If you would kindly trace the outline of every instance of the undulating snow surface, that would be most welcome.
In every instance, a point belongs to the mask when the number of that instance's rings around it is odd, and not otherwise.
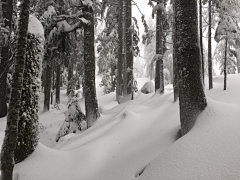
[[[67,98],[62,90],[60,110],[52,109],[46,113],[41,113],[40,120],[42,127],[40,142],[41,142],[33,154],[28,157],[24,162],[16,165],[14,171],[17,175],[19,180],[108,180],[214,180],[240,180],[240,119],[240,98],[239,94],[240,84],[240,75],[228,75],[228,90],[223,92],[223,76],[214,77],[214,88],[210,91],[206,90],[208,106],[200,115],[194,127],[188,134],[176,141],[175,137],[180,127],[179,119],[178,102],[173,104],[173,95],[171,86],[166,87],[165,95],[136,93],[135,99],[124,103],[118,106],[115,100],[115,94],[101,95],[98,96],[98,101],[103,112],[100,118],[93,127],[85,131],[75,135],[71,134],[64,138],[60,142],[55,143],[55,135],[64,119],[64,113],[66,109]],[[0,123],[1,137],[3,134],[4,119],[0,119]],[[148,79],[138,81],[139,89]],[[84,113],[84,103],[82,100],[81,107]]]

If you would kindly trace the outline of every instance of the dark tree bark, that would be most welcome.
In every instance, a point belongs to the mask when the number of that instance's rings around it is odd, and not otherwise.
[[[161,94],[164,93],[164,85],[163,60],[163,36],[164,36],[163,32],[163,28],[162,19],[163,19],[162,10],[160,9],[157,10],[156,25],[156,54],[161,56],[161,57],[157,59],[156,63],[155,76],[155,90],[156,92],[159,88]],[[162,0],[158,0],[157,3],[159,4],[161,1]]]
[[[15,66],[15,70],[13,74],[12,85],[12,89],[8,115],[7,119],[7,123],[4,140],[2,147],[1,156],[1,176],[2,180],[12,180],[13,171],[14,165],[14,151],[16,146],[18,129],[19,114],[19,110],[21,105],[21,99],[22,87],[25,56],[26,44],[27,44],[26,40],[28,27],[29,14],[29,10],[30,0],[23,0],[20,6],[21,10],[19,17],[18,35],[17,48]]]
[[[0,56],[1,54],[0,63],[0,118],[6,116],[7,114],[7,98],[6,100],[7,94],[7,90],[6,92],[7,86],[7,71],[8,73],[7,61],[9,60],[10,54],[10,50],[9,52],[10,47],[9,44],[11,43],[8,43],[8,45],[3,47],[0,49],[1,51]],[[2,18],[4,19],[4,23],[6,27],[8,26],[10,31],[9,35],[11,33],[12,25],[11,26],[12,22],[13,6],[13,1],[11,0],[5,1],[7,0],[2,0]]]
[[[88,128],[92,126],[92,124],[96,121],[99,116],[98,106],[96,94],[95,77],[95,61],[94,40],[94,15],[92,7],[88,6],[84,8],[84,12],[88,13],[87,19],[90,23],[85,25],[84,28],[84,57],[85,77],[85,82],[84,86],[85,90],[85,102],[86,116],[87,126]]]
[[[226,90],[227,84],[227,69],[226,71],[227,67],[227,45],[228,41],[226,36],[225,43],[225,51],[224,66],[224,90]]]
[[[52,86],[51,89],[52,87],[51,92],[50,104],[53,104],[53,99],[55,87],[55,67],[56,66],[52,67]]]
[[[123,60],[122,56],[123,50],[123,39],[122,41],[123,35],[123,24],[122,26],[123,18],[122,14],[123,6],[123,0],[119,0],[118,19],[118,54],[117,71],[117,81],[116,94],[116,98],[119,104],[120,104],[120,96],[122,96],[123,78],[122,80],[123,70]]]
[[[204,75],[205,70],[204,67],[204,62],[203,47],[203,36],[202,27],[203,29],[202,20],[202,0],[199,0],[199,23],[200,39],[200,49],[201,53],[202,67],[203,85],[204,84],[204,80],[205,76]]]
[[[213,81],[212,77],[213,79],[212,75],[213,77],[212,72],[212,54],[211,50],[212,52],[211,43],[211,30],[212,26],[211,25],[212,19],[212,15],[211,8],[212,0],[209,0],[209,24],[208,39],[208,67],[209,83],[209,90],[213,88]]]
[[[67,95],[69,95],[72,90],[72,84],[69,82],[72,80],[73,76],[73,59],[71,59],[69,63],[68,70],[68,82],[67,91]]]
[[[123,93],[122,91],[124,98],[127,94],[127,83],[128,85],[127,78],[127,74],[126,70],[127,72],[126,68],[127,70],[126,59],[126,28],[127,30],[126,25],[126,1],[128,0],[123,0],[123,22],[122,20],[123,24],[123,51],[122,55],[123,63],[123,87],[122,89]]]
[[[127,0],[126,3],[126,18],[125,16],[126,24],[126,59],[126,69],[127,87],[127,92],[126,97],[130,97],[130,95],[132,100],[133,98],[133,93],[132,89],[133,83],[133,61],[132,44],[132,31],[129,29],[132,24],[132,10],[131,1]]]
[[[173,82],[174,98],[174,102],[176,102],[179,97],[179,79],[177,63],[176,48],[176,29],[175,18],[176,14],[175,9],[175,1],[172,1],[173,5],[173,25],[172,29],[173,33],[172,31],[173,47]]]
[[[38,80],[41,76],[42,58],[43,52],[42,47],[43,43],[43,39],[37,37],[34,34],[28,33],[27,40],[27,46],[25,60],[25,68],[23,78],[23,84],[21,101],[21,105],[19,113],[20,118],[18,126],[18,134],[16,148],[14,153],[14,157],[16,164],[22,161],[30,155],[35,149],[38,143],[39,138],[38,123],[39,112],[40,106],[39,107],[41,82]]]
[[[175,0],[176,16],[176,39],[177,41],[176,46],[177,60],[179,75],[179,94],[180,114],[181,130],[182,136],[189,132],[194,125],[197,117],[205,108],[207,104],[203,86],[202,75],[201,54],[200,52],[198,30],[198,19],[197,0]]]
[[[56,97],[55,102],[56,104],[60,104],[60,84],[61,70],[61,65],[59,64],[57,65],[56,78]]]
[[[48,65],[47,63],[46,72],[46,78],[44,92],[44,107],[43,111],[45,112],[49,111],[50,107],[51,92],[52,78],[52,65],[51,61]],[[47,60],[49,60],[49,58],[46,54],[44,55]]]

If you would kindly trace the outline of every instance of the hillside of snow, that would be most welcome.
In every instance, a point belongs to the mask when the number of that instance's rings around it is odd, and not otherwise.
[[[67,110],[66,105],[68,101],[64,90],[62,90],[60,110],[52,109],[48,112],[40,114],[41,131],[40,136],[40,142],[35,152],[28,157],[25,161],[16,165],[14,169],[14,173],[19,180],[109,180],[204,180],[240,180],[240,143],[239,139],[240,135],[240,97],[238,94],[240,87],[240,75],[228,75],[228,86],[226,91],[223,91],[223,76],[218,76],[214,78],[214,89],[210,90],[206,90],[208,106],[199,116],[194,127],[188,134],[176,141],[176,134],[180,128],[178,102],[173,103],[173,96],[172,87],[168,85],[164,94],[144,94],[137,92],[134,100],[118,105],[115,99],[115,92],[104,96],[101,92],[101,88],[97,90],[99,106],[102,112],[101,116],[94,126],[83,132],[76,134],[71,134],[61,141],[57,143],[55,141],[55,136],[61,124],[64,120],[64,114]],[[5,119],[3,118],[0,123],[0,134],[3,138],[4,131]],[[139,89],[149,79],[138,79]],[[84,112],[84,102],[82,99],[81,106]]]

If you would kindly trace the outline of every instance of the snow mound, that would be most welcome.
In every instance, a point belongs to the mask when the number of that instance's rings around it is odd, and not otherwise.
[[[43,27],[41,23],[34,15],[30,15],[29,17],[28,32],[34,34],[34,35],[44,37],[44,31]]]

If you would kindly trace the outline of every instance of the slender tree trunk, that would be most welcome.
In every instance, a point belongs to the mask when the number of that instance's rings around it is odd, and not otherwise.
[[[87,126],[88,128],[92,126],[92,124],[96,121],[99,116],[98,106],[96,94],[95,77],[95,61],[94,40],[94,15],[92,7],[88,6],[89,7],[85,7],[85,11],[89,13],[88,17],[86,19],[90,21],[90,24],[85,25],[84,28],[84,57],[85,77],[85,86],[84,84],[85,92],[85,102],[86,116]]]
[[[212,71],[212,54],[211,49],[212,51],[211,44],[211,28],[212,28],[211,24],[212,20],[211,5],[212,0],[209,0],[209,24],[208,39],[208,66],[209,82],[209,90],[213,88]]]
[[[1,50],[0,55],[1,55],[0,62],[0,118],[6,116],[7,114],[7,101],[6,96],[7,98],[7,93],[6,89],[7,87],[7,71],[8,73],[7,61],[9,60],[10,54],[10,50],[9,52],[10,47],[10,43],[8,42],[6,46],[2,47],[0,50]],[[12,23],[13,5],[13,1],[11,0],[5,1],[7,0],[3,0],[1,1],[2,9],[2,17],[4,21],[5,26],[8,26],[9,28],[9,34],[10,35],[12,27]],[[9,40],[10,40],[10,36],[9,36]]]
[[[173,81],[174,97],[174,102],[176,102],[179,97],[179,79],[177,63],[176,48],[176,29],[175,18],[176,14],[175,7],[175,0],[173,2],[173,24],[172,29],[173,27],[172,32],[173,30],[172,34],[173,44]]]
[[[52,62],[49,63],[51,64],[47,64],[46,71],[46,79],[45,83],[46,82],[44,90],[44,110],[42,111],[46,112],[49,111],[50,107],[51,90],[52,80]],[[45,53],[45,58],[49,59],[47,58],[49,58]]]
[[[56,104],[60,104],[60,84],[61,70],[61,65],[59,64],[57,65],[56,80],[56,98],[55,102]]]
[[[51,95],[51,99],[50,104],[53,104],[53,99],[55,87],[55,71],[54,73],[55,69],[55,65],[53,68],[52,66],[52,84]]]
[[[157,59],[156,63],[155,76],[155,91],[159,89],[161,94],[164,93],[164,83],[163,66],[163,31],[162,18],[163,20],[162,10],[160,9],[157,10],[156,25],[156,54],[161,56],[161,57]],[[157,2],[158,4],[162,1],[158,0]]]
[[[224,66],[224,90],[226,90],[227,84],[227,69],[226,71],[227,67],[227,45],[228,41],[226,37],[225,42],[225,51]]]
[[[73,77],[73,59],[71,59],[68,67],[68,82],[67,91],[67,95],[69,95],[72,90],[72,86],[70,82]]]
[[[122,76],[123,72],[123,60],[122,56],[123,50],[123,24],[122,26],[123,18],[122,14],[123,6],[123,0],[119,0],[118,19],[119,17],[118,22],[118,54],[117,71],[117,85],[116,92],[117,90],[116,97],[116,98],[119,104],[120,104],[120,96],[122,96],[122,91],[123,81]]]
[[[204,65],[205,63],[204,62],[203,47],[203,38],[202,27],[203,29],[202,22],[202,0],[199,0],[199,23],[200,39],[200,49],[201,53],[202,67],[203,85],[204,83],[204,77],[205,79],[204,72],[205,72]]]
[[[122,55],[123,63],[123,87],[122,89],[123,93],[122,91],[124,98],[127,94],[127,83],[128,85],[127,79],[126,64],[126,8],[127,10],[126,5],[126,0],[123,0],[123,18],[122,16],[123,20],[123,39],[122,37],[123,41],[123,51]]]
[[[132,30],[131,32],[130,28],[132,24],[132,11],[131,2],[132,1],[128,0],[126,2],[126,64],[127,84],[127,92],[126,96],[129,97],[131,94],[131,99],[133,99],[133,93],[132,89],[133,83],[132,85],[133,77],[133,61],[132,44]]]
[[[181,130],[182,136],[189,132],[194,125],[197,117],[205,108],[207,104],[203,85],[202,77],[201,54],[199,45],[198,22],[198,17],[197,0],[175,0],[176,23],[176,52],[177,60],[179,75],[179,94],[180,114]]]
[[[29,12],[30,0],[23,0],[20,6],[21,10],[19,17],[19,30],[18,35],[17,48],[15,64],[15,70],[13,74],[12,85],[11,97],[9,106],[9,110],[7,119],[7,123],[4,140],[2,147],[1,156],[1,180],[12,180],[13,171],[14,165],[14,151],[16,146],[18,129],[19,114],[19,110],[21,105],[21,99],[22,87],[24,67],[26,44],[27,44],[26,40],[28,27]]]

